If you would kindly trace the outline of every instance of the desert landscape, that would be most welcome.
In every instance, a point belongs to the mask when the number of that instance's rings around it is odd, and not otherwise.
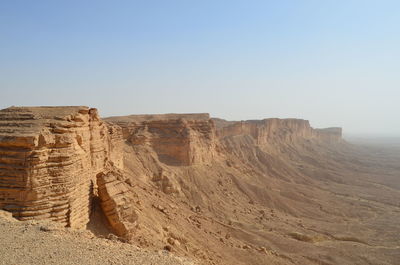
[[[97,109],[83,106],[51,107],[11,107],[0,110],[0,264],[192,264],[259,265],[263,264],[348,265],[400,265],[400,145],[393,140],[371,142],[342,138],[342,128],[315,129],[306,120],[268,118],[259,120],[229,121],[211,117],[207,113],[191,114],[129,115],[102,118]]]
[[[400,265],[400,74],[400,1],[390,0],[371,1],[359,0],[325,1],[292,0],[200,1],[127,1],[19,0],[0,2],[0,265],[108,265]]]

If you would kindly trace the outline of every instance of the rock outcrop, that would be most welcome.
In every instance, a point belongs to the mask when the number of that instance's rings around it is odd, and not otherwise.
[[[110,225],[113,229],[115,234],[123,238],[128,239],[133,235],[133,232],[137,224],[138,216],[134,208],[135,202],[135,195],[130,185],[128,180],[124,177],[122,173],[115,169],[110,171],[97,174],[98,194],[100,200],[102,209]]]
[[[0,208],[12,212],[13,216],[21,220],[38,219],[46,219],[56,221],[68,226],[79,228],[84,227],[89,223],[92,199],[98,194],[103,211],[115,233],[127,239],[135,228],[139,216],[134,209],[134,194],[124,176],[123,165],[127,157],[125,151],[131,152],[128,156],[136,161],[129,169],[134,178],[141,174],[152,181],[154,185],[167,194],[180,193],[183,167],[210,165],[219,159],[225,161],[219,155],[222,139],[242,135],[247,135],[253,138],[256,145],[271,145],[281,143],[292,143],[302,139],[315,139],[328,142],[334,142],[341,139],[341,128],[318,130],[311,128],[308,121],[292,119],[268,119],[256,121],[229,122],[210,118],[208,114],[133,115],[129,116],[107,118],[105,122],[100,119],[96,109],[85,107],[11,107],[0,111]]]
[[[320,139],[323,141],[332,143],[339,142],[342,140],[342,128],[338,127],[330,127],[332,128],[315,129],[315,133],[319,139]]]
[[[391,167],[394,171],[386,176],[388,183],[398,175],[397,159],[391,159],[379,167],[375,161],[358,160],[353,154],[357,149],[341,140],[341,128],[313,129],[307,120],[287,119],[270,119],[233,122],[210,118],[208,114],[196,114],[138,115],[100,119],[96,110],[85,107],[53,107],[19,108],[13,107],[0,111],[0,209],[4,209],[20,220],[41,219],[59,222],[63,225],[78,228],[88,227],[93,233],[115,240],[113,233],[141,247],[156,250],[164,250],[198,259],[204,264],[307,264],[311,261],[336,264],[363,264],[364,260],[349,262],[353,258],[344,258],[333,263],[328,254],[339,258],[348,249],[347,238],[358,242],[359,251],[349,252],[353,256],[363,257],[363,253],[373,244],[361,248],[360,242],[369,242],[368,236],[380,230],[359,226],[344,232],[342,225],[357,220],[375,220],[376,216],[390,216],[399,197],[392,189],[384,189],[383,201],[391,203],[385,208],[376,203],[382,185],[376,185],[370,173],[372,167],[381,178],[383,170]],[[334,240],[337,247],[343,238],[343,249],[325,248],[320,242]],[[377,210],[374,214],[365,204],[370,198]],[[399,242],[396,233],[390,233],[392,242]],[[356,193],[363,195],[363,200],[356,200]],[[357,174],[350,173],[356,165]],[[361,211],[354,212],[356,203]],[[392,223],[394,232],[397,224]]]
[[[112,126],[107,126],[99,117],[96,109],[90,109],[86,107],[12,107],[0,111],[0,207],[12,212],[14,216],[22,220],[35,219],[50,219],[72,227],[84,227],[89,220],[91,198],[96,185],[96,175],[103,171],[108,162],[112,162],[117,166],[122,167],[122,160],[121,151],[117,150],[122,140],[122,134],[119,128]]]
[[[229,122],[219,119],[213,119],[217,124],[217,134],[219,138],[221,138],[238,135],[251,135],[258,145],[271,144],[275,144],[279,142],[291,143],[301,139],[313,139],[332,142],[340,140],[342,136],[341,133],[341,128],[315,129],[310,126],[309,121],[300,119],[285,119],[269,118],[271,119],[242,121],[236,122]]]
[[[100,119],[96,109],[85,107],[12,107],[0,111],[0,217],[3,237],[0,241],[13,262],[15,255],[16,245],[6,248],[16,235],[8,227],[21,226],[22,243],[29,243],[17,249],[30,250],[37,236],[32,229],[44,236],[53,230],[68,231],[50,221],[77,228],[87,227],[91,232],[80,231],[92,238],[93,234],[111,239],[103,242],[104,248],[90,246],[85,253],[96,256],[99,249],[105,262],[110,262],[108,249],[113,245],[130,249],[115,259],[127,263],[136,261],[131,245],[118,243],[121,238],[143,248],[160,251],[158,256],[165,256],[161,250],[199,260],[198,264],[252,265],[273,264],[397,264],[399,259],[398,251],[399,233],[392,233],[400,230],[398,204],[400,199],[399,166],[400,153],[391,148],[385,151],[379,147],[358,147],[341,140],[341,128],[313,129],[307,120],[287,119],[271,119],[234,122],[210,118],[208,114],[196,114],[138,115]],[[40,254],[48,262],[49,249],[39,244]],[[44,219],[25,223],[13,222],[10,214],[21,220]],[[68,250],[64,256],[83,252],[73,246],[74,252]],[[157,258],[138,262],[161,264]],[[58,236],[49,238],[49,246],[60,240]],[[37,251],[26,251],[29,261]],[[77,242],[73,230],[72,245]],[[50,249],[52,261],[56,252]],[[33,223],[41,223],[34,229]]]
[[[168,165],[185,166],[208,163],[212,160],[215,154],[215,147],[216,141],[214,124],[208,114],[168,114],[164,115],[135,115],[120,117],[113,117],[105,119],[122,127],[124,136],[131,145],[143,145],[150,146],[157,154],[160,161]]]

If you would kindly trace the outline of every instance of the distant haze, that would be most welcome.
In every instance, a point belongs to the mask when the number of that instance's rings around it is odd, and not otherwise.
[[[180,113],[209,112],[211,116],[232,120],[257,119],[272,117],[309,119],[313,127],[343,126],[344,133],[381,136],[400,136],[400,1],[357,1],[353,0],[325,1],[309,0],[255,1],[31,1],[14,0],[0,2],[0,108],[16,105],[85,105],[98,108],[102,116],[154,113]]]

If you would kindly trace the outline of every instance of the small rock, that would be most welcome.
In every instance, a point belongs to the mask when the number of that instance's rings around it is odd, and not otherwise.
[[[49,227],[45,226],[41,226],[40,225],[39,230],[45,232],[50,232],[51,230]]]
[[[164,250],[168,251],[169,252],[173,251],[172,250],[172,247],[170,245],[166,245],[164,248]]]
[[[175,244],[175,240],[172,238],[168,238],[167,241],[170,245],[174,245]]]
[[[114,241],[119,241],[119,237],[113,234],[108,234],[106,238],[109,240]]]

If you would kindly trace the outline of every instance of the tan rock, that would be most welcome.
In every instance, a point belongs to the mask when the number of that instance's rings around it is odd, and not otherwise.
[[[323,141],[336,142],[341,140],[342,134],[342,128],[315,129],[310,126],[309,121],[300,119],[288,119],[268,118],[270,119],[258,120],[252,120],[237,122],[229,122],[219,119],[213,119],[217,126],[217,134],[219,138],[238,135],[250,135],[255,139],[257,144],[266,144],[270,143],[275,144],[279,142],[291,143],[299,139],[318,139]]]
[[[89,220],[91,198],[95,188],[95,175],[104,170],[106,164],[113,161],[116,166],[122,167],[122,158],[117,150],[122,140],[122,131],[115,126],[109,129],[105,123],[100,120],[96,109],[90,109],[86,107],[12,107],[0,111],[0,184],[0,207],[9,211],[19,220],[42,219],[53,220],[72,227],[85,227]]]
[[[196,164],[210,163],[215,155],[215,145],[216,145],[214,124],[208,114],[167,114],[165,115],[135,115],[107,118],[106,121],[116,124],[122,127],[124,136],[128,141],[134,145],[146,145],[152,147],[157,154],[160,161],[168,165],[173,165],[184,166]]]
[[[137,225],[138,216],[134,208],[135,200],[135,195],[130,185],[126,183],[121,172],[115,170],[104,173],[97,174],[98,192],[102,209],[110,225],[118,236],[129,239],[132,235]]]

